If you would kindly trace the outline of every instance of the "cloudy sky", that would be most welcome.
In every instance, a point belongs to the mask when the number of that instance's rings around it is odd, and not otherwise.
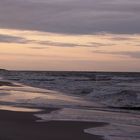
[[[67,70],[106,71],[140,71],[140,0],[0,0],[0,68],[23,70]]]

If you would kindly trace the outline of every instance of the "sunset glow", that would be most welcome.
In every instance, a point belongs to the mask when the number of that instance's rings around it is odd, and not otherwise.
[[[140,71],[139,60],[140,62],[140,36],[139,32],[134,32],[132,33],[124,31],[124,33],[117,33],[117,31],[113,31],[107,30],[103,30],[91,33],[84,33],[84,30],[79,33],[70,33],[69,31],[63,32],[57,31],[53,32],[39,29],[33,29],[25,28],[23,29],[18,27],[20,24],[24,24],[29,18],[27,14],[22,22],[17,18],[13,16],[13,17],[17,22],[11,19],[11,24],[6,22],[7,16],[6,12],[4,20],[0,20],[2,22],[0,25],[0,67],[8,69],[27,70],[73,70],[80,71],[78,70],[95,71]],[[39,2],[35,1],[33,2],[26,0],[28,4],[32,3],[33,10],[34,12],[34,6],[39,6]],[[40,4],[47,4],[52,2],[40,1]],[[16,2],[17,6],[20,4],[26,7],[24,3]],[[91,14],[90,16],[96,19],[99,15],[98,11],[97,17]],[[8,6],[4,9],[0,9],[4,11],[9,10]],[[20,11],[19,14],[25,14],[24,8],[23,11]],[[7,5],[8,4],[3,1],[3,4]],[[12,25],[17,23],[17,27]],[[133,8],[133,4],[129,3]],[[132,14],[134,11],[129,12]],[[135,0],[138,4],[139,2]],[[83,14],[85,12],[83,9]],[[3,23],[5,19],[5,24]],[[119,28],[117,29],[121,32]],[[40,27],[40,25],[37,26]]]

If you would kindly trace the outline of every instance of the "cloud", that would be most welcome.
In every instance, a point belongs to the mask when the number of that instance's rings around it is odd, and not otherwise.
[[[82,47],[91,46],[89,45],[82,45],[74,43],[64,43],[60,42],[46,41],[33,40],[27,39],[23,37],[8,35],[6,35],[0,34],[0,43],[13,43],[24,44],[28,44],[32,43],[33,44],[42,45],[42,46],[32,47],[30,48],[37,49],[43,49],[47,48],[43,46],[50,46],[63,47],[75,47],[84,46]]]
[[[41,47],[34,46],[29,48],[33,49],[46,49],[48,47],[42,47]]]
[[[35,43],[40,45],[44,45],[42,46],[38,47],[32,47],[30,48],[37,49],[45,49],[45,47],[43,46],[47,46],[50,47],[48,46],[62,47],[94,47],[94,48],[98,47],[113,46],[117,44],[109,43],[104,43],[94,42],[90,42],[87,44],[83,44],[69,43],[56,42],[50,41],[37,41],[33,40],[30,42]]]
[[[43,45],[41,46],[34,46],[29,48],[36,49],[46,49],[46,47],[54,46],[57,47],[95,47],[108,46],[112,44],[101,43],[93,42],[89,42],[89,44],[85,44],[84,46],[84,44],[72,43],[65,43],[61,42],[49,41],[45,40],[47,41],[33,40],[22,37],[9,35],[0,34],[0,43],[11,43],[26,44],[32,44]]]
[[[21,53],[8,53],[0,52],[0,55],[9,56],[23,57],[44,57],[44,58],[48,56],[46,55],[33,54]],[[53,56],[52,55],[52,57],[53,57]]]
[[[73,47],[80,46],[82,45],[71,43],[63,43],[59,42],[45,41],[33,40],[27,39],[23,37],[8,35],[0,34],[0,43],[20,43],[18,44],[23,43],[21,44],[33,43],[41,45],[53,46],[66,47]],[[43,47],[32,47],[35,48],[41,49]]]
[[[85,43],[84,44],[81,40],[81,43],[71,42],[65,42],[65,35],[64,38],[64,42],[58,40],[56,41],[51,40],[53,39],[48,39],[40,40],[39,38],[37,39],[31,39],[29,35],[24,34],[24,36],[20,35],[17,36],[17,34],[13,35],[11,33],[9,34],[0,34],[0,43],[10,43],[25,44],[30,44],[33,46],[29,48],[36,49],[46,49],[46,48],[54,46],[55,47],[90,47],[94,48],[105,47],[115,47],[121,44],[123,46],[127,46],[138,47],[140,42],[139,41],[140,36],[138,35],[132,35],[134,36],[129,35],[125,35],[107,34],[103,34],[98,36],[99,35],[93,35],[89,36],[90,40]],[[78,37],[80,41],[80,38],[82,36],[75,36]],[[97,36],[99,39],[101,40],[96,40]],[[93,37],[93,42],[92,40]]]
[[[29,43],[27,42],[29,41],[24,38],[15,36],[6,35],[0,34],[0,43],[23,43],[21,44],[25,43]]]
[[[128,56],[134,58],[140,59],[140,51],[135,51],[129,52],[131,51],[125,51],[113,52],[109,51],[111,52],[103,51],[93,51],[93,53],[106,54],[117,55]]]
[[[115,44],[111,43],[104,43],[94,42],[89,43],[91,44],[90,47],[100,47],[111,46],[115,46],[117,44],[113,43]]]
[[[60,42],[46,41],[35,41],[33,42],[41,45],[53,46],[64,47],[75,47],[82,46],[82,45],[74,43],[64,43]]]
[[[109,32],[117,34],[131,34],[140,33],[140,27],[139,29],[140,21],[140,1],[138,0],[88,0],[84,1],[78,0],[11,0],[0,0],[0,28],[8,28],[26,30],[35,30],[47,32],[51,32],[67,34],[94,34],[100,32]]]
[[[21,44],[19,43],[24,44],[26,44],[33,43],[45,46],[51,46],[66,47],[75,47],[82,46],[82,45],[74,43],[65,43],[57,42],[49,41],[45,41],[33,40],[27,39],[23,37],[22,37],[7,35],[0,34],[0,43],[17,43]],[[42,49],[45,47],[40,47],[36,46],[38,47],[32,47],[30,48],[37,49]]]
[[[114,45],[116,44],[104,43],[93,42],[89,42],[89,44],[82,45],[84,44],[69,43],[56,42],[50,41],[32,41],[32,42],[42,45],[50,46],[63,47],[95,47],[110,46]],[[40,49],[39,46],[38,48]]]
[[[130,37],[113,37],[109,39],[112,39],[110,40],[119,41],[125,41],[132,40],[133,41],[137,39]]]

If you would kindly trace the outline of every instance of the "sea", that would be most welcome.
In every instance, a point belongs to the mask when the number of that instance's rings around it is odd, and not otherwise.
[[[61,108],[58,110],[52,112],[48,114],[34,114],[39,118],[38,120],[39,122],[56,120],[63,121],[65,120],[70,121],[81,121],[100,122],[104,122],[109,124],[107,126],[95,128],[91,128],[84,130],[86,134],[87,133],[98,135],[102,135],[107,140],[140,140],[140,73],[132,72],[77,72],[69,71],[71,72],[61,71],[14,71],[0,70],[0,109],[6,108],[7,110],[12,109],[24,111],[31,111],[29,107],[43,108],[48,107]]]

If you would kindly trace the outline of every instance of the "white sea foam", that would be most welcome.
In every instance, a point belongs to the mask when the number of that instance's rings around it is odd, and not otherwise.
[[[85,132],[90,134],[103,135],[105,138],[105,140],[139,140],[140,138],[140,126],[133,125],[119,124],[111,123],[113,124],[108,125],[104,127],[101,127],[86,129]]]
[[[136,140],[140,139],[140,114],[123,113],[107,111],[97,110],[91,110],[79,109],[65,108],[63,109],[51,112],[50,114],[38,114],[34,115],[37,116],[37,117],[42,119],[37,121],[48,121],[57,120],[65,121],[63,120],[72,121],[80,121],[99,122],[104,122],[109,123],[109,124],[103,127],[90,128],[85,130],[83,130],[87,133],[93,134],[96,135],[102,135],[104,136],[106,140]]]

